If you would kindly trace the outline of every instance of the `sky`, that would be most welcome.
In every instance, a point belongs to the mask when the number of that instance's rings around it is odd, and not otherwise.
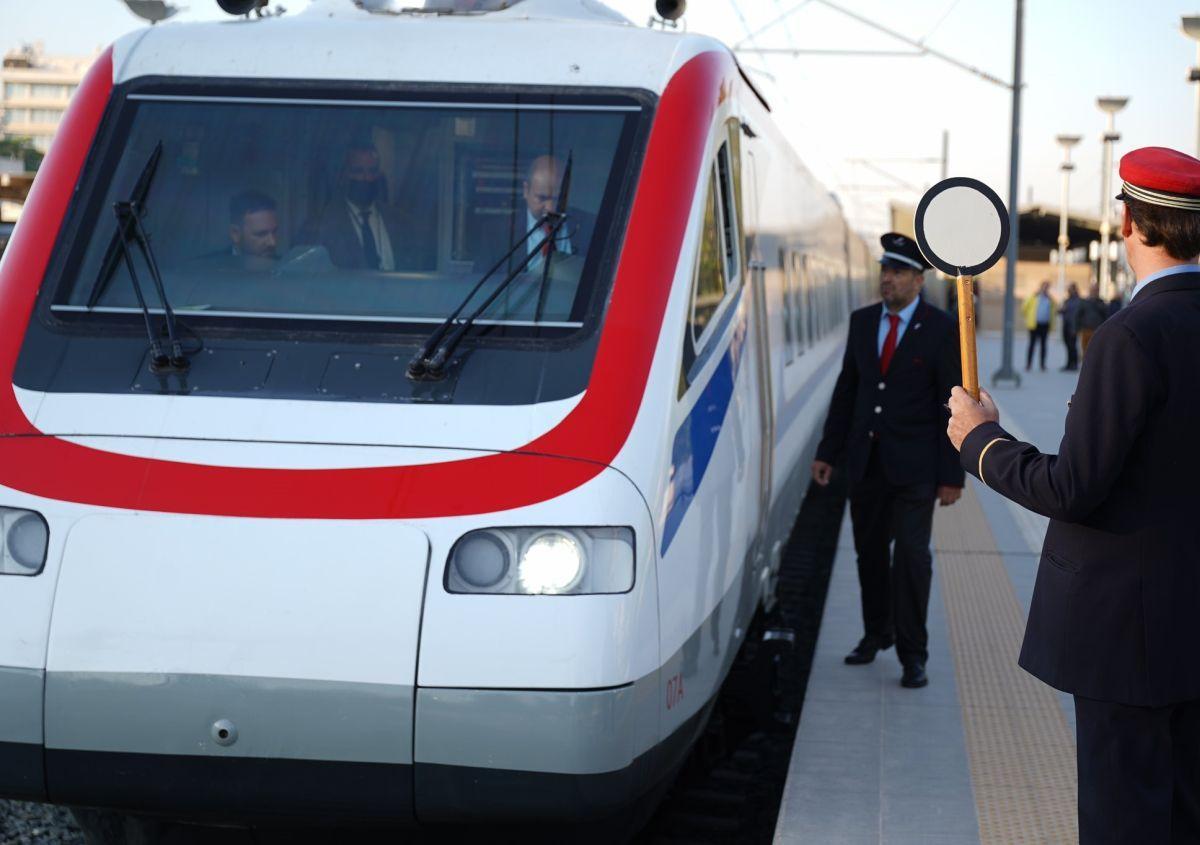
[[[940,158],[943,131],[949,131],[949,174],[971,176],[989,183],[1008,201],[1011,91],[930,56],[803,55],[799,57],[740,53],[739,59],[765,91],[779,123],[810,168],[841,200],[853,225],[868,233],[885,229],[889,200],[915,204],[922,191],[940,177],[940,164],[912,160]],[[1077,167],[1072,176],[1070,206],[1075,213],[1096,216],[1100,206],[1103,116],[1094,103],[1098,95],[1129,96],[1129,105],[1117,117],[1116,159],[1132,148],[1157,144],[1196,154],[1196,92],[1186,73],[1197,61],[1195,44],[1179,32],[1180,15],[1200,13],[1200,0],[1026,0],[1019,202],[1059,207],[1061,187],[1059,133],[1084,136],[1073,154]],[[685,26],[741,47],[871,51],[911,51],[909,46],[853,19],[837,6],[1007,81],[1013,78],[1015,0],[691,0]],[[0,0],[0,49],[40,40],[49,53],[87,54],[143,24],[117,0]],[[174,0],[188,7],[176,21],[223,18],[214,0]],[[653,0],[605,0],[640,26],[649,20]],[[282,0],[293,13],[307,0]]]

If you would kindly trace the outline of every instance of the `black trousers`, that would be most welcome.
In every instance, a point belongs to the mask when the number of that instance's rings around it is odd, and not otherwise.
[[[1049,324],[1045,324],[1039,323],[1029,334],[1029,340],[1027,350],[1027,355],[1026,370],[1032,366],[1035,345],[1040,344],[1040,354],[1039,363],[1041,368],[1045,370],[1047,350],[1047,340],[1049,329]]]
[[[865,477],[853,485],[850,492],[850,509],[857,559],[865,634],[878,640],[895,642],[898,656],[902,663],[917,661],[923,663],[928,659],[926,619],[932,578],[931,533],[936,484],[897,486],[887,481],[874,448]]]
[[[1078,369],[1078,354],[1077,335],[1067,324],[1065,319],[1062,332],[1063,336],[1063,341],[1066,348],[1067,357],[1066,368],[1070,370]]]
[[[1075,697],[1079,787],[1078,808],[1081,845],[1132,843],[1181,845],[1200,842],[1200,700],[1158,708],[1136,707]]]

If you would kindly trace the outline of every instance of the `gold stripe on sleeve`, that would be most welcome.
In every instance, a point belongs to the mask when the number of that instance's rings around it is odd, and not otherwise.
[[[978,464],[978,473],[980,480],[987,484],[983,471],[983,464],[984,458],[990,448],[998,442],[1005,440],[1007,438],[997,437],[988,443],[983,449],[980,454]]]

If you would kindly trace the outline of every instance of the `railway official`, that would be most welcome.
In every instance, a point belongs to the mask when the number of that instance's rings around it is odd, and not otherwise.
[[[927,640],[926,617],[932,577],[930,542],[934,502],[949,506],[959,499],[965,476],[943,428],[945,395],[961,379],[956,326],[946,313],[924,302],[920,296],[928,263],[913,240],[899,233],[883,235],[880,286],[882,303],[860,308],[851,315],[847,347],[811,473],[816,483],[828,485],[834,466],[843,466],[847,475],[865,635],[844,661],[851,665],[871,663],[877,652],[895,646],[903,669],[901,684],[911,689],[926,686]]]
[[[1121,161],[1124,242],[1137,282],[1131,303],[1097,329],[1084,360],[1057,455],[1044,454],[1001,429],[995,405],[985,393],[978,404],[959,386],[953,390],[948,434],[961,453],[962,466],[990,487],[1026,508],[1050,517],[1019,661],[1028,672],[1075,697],[1081,843],[1200,843],[1200,511],[1200,446],[1200,160],[1162,147],[1129,152]]]

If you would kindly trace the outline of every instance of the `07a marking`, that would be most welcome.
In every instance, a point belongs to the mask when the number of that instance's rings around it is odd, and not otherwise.
[[[677,674],[668,679],[666,687],[666,705],[668,710],[673,709],[684,698],[685,692],[683,678],[682,674]]]

